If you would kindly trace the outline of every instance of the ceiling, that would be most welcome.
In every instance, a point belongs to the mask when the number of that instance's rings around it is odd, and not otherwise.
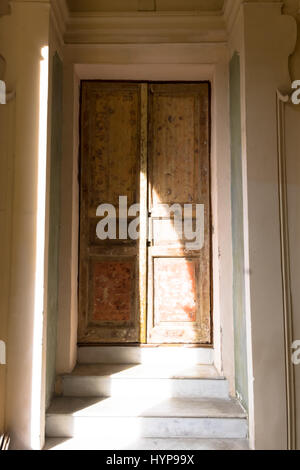
[[[149,11],[183,11],[216,12],[223,10],[224,0],[67,0],[68,8],[71,13],[112,12],[126,12]]]

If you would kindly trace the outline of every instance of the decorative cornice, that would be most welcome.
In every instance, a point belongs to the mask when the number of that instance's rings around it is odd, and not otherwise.
[[[51,2],[52,18],[61,41],[67,44],[101,44],[160,43],[223,43],[228,41],[228,36],[232,30],[242,4],[253,2],[249,0],[225,0],[223,10],[217,11],[149,11],[123,12],[69,12],[66,0],[43,0]],[[9,0],[0,0],[0,14],[9,13]],[[280,5],[285,5],[281,0],[275,0],[267,3],[269,4],[276,3]]]
[[[225,21],[228,33],[230,33],[231,32],[239,12],[242,2],[242,0],[225,0],[223,13],[224,21]]]
[[[70,18],[84,18],[111,17],[137,17],[145,15],[149,17],[154,16],[158,17],[171,16],[191,16],[214,17],[223,16],[223,10],[215,11],[196,11],[192,10],[160,11],[153,11],[139,10],[137,11],[122,11],[118,12],[114,11],[92,12],[69,12]]]
[[[230,34],[233,28],[239,12],[242,5],[245,4],[250,4],[252,3],[256,5],[266,5],[266,4],[270,6],[276,4],[280,8],[286,8],[286,0],[272,0],[266,1],[260,0],[262,1],[257,2],[257,0],[225,0],[224,4],[223,15],[227,28],[228,34]],[[288,13],[290,9],[295,10],[295,5],[288,4],[286,13]],[[300,2],[296,11],[300,14]],[[298,2],[298,0],[293,1]]]
[[[164,13],[156,12],[139,12],[132,14],[110,14],[91,16],[77,16],[71,15],[67,23],[67,28],[65,34],[65,42],[68,44],[81,44],[138,43],[175,43],[226,42],[227,38],[226,27],[222,15],[212,15],[206,16],[202,14],[197,14],[189,12]]]
[[[68,6],[67,8],[66,0],[52,0],[51,3],[51,16],[56,29],[60,39],[63,44],[64,40],[64,36],[65,34],[69,16]]]

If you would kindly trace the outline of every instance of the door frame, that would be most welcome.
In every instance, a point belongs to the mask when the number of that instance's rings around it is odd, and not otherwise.
[[[57,374],[71,371],[77,360],[78,287],[77,283],[78,271],[79,183],[78,178],[79,148],[80,80],[104,80],[165,81],[190,82],[209,81],[211,85],[211,199],[212,221],[212,266],[214,291],[213,308],[214,363],[218,370],[226,375],[229,381],[231,393],[234,393],[234,357],[232,299],[232,252],[231,229],[230,166],[229,114],[228,91],[228,66],[225,59],[225,45],[215,46],[210,65],[198,63],[203,55],[203,46],[199,45],[182,46],[177,44],[177,63],[170,63],[169,50],[158,45],[144,46],[144,53],[150,47],[155,67],[150,63],[144,63],[149,54],[138,57],[140,63],[118,64],[119,46],[106,46],[112,58],[110,63],[84,63],[92,60],[92,54],[86,56],[85,46],[77,50],[78,62],[74,63],[71,49],[65,64],[64,141],[63,174],[71,184],[62,189],[62,219],[65,223],[62,229],[60,250],[65,254],[60,267],[60,288],[57,355]],[[131,53],[133,49],[141,46],[128,46]],[[98,62],[97,48],[93,50]]]

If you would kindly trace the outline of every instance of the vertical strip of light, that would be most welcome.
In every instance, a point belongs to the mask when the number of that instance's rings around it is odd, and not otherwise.
[[[48,107],[48,46],[41,48],[40,75],[39,106],[39,129],[38,152],[38,170],[37,193],[36,237],[35,285],[34,312],[33,351],[32,360],[32,381],[31,404],[31,445],[32,449],[39,449],[41,442],[40,430],[41,428],[41,394],[42,376],[43,332],[44,302],[44,264],[45,242],[45,221],[46,199],[46,176],[47,154],[47,129]]]
[[[140,154],[140,230],[139,253],[139,288],[140,310],[140,343],[145,344],[147,340],[146,321],[147,323],[147,239],[148,219],[147,196],[148,187],[147,178],[147,156],[148,134],[148,85],[144,82],[141,86],[141,121]]]

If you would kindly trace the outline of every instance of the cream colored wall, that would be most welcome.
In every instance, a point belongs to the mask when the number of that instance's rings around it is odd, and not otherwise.
[[[281,425],[286,422],[286,389],[285,378],[283,309],[278,198],[277,134],[276,109],[276,89],[289,85],[290,79],[288,72],[288,58],[294,49],[296,37],[296,25],[293,18],[281,15],[281,6],[276,4],[264,5],[244,5],[245,45],[245,84],[247,173],[247,183],[249,238],[249,275],[251,315],[252,345],[255,444],[257,449],[285,449],[287,445],[287,431]]]
[[[300,228],[300,160],[299,156],[300,140],[299,126],[300,126],[300,107],[290,104],[285,106],[285,115],[286,125],[285,129],[286,135],[286,153],[287,175],[288,207],[289,229],[291,280],[291,287],[293,318],[293,340],[300,340],[300,293],[299,289],[300,269],[300,252],[299,248]],[[295,380],[296,402],[296,427],[297,449],[300,450],[300,365],[294,365]]]
[[[52,12],[50,20],[49,39],[49,98],[48,121],[48,145],[47,178],[46,211],[45,245],[45,286],[48,286],[48,257],[50,224],[50,198],[51,176],[51,162],[52,150],[51,146],[52,142],[52,130],[51,125],[54,117],[52,111],[52,98],[53,90],[52,86],[53,70],[53,59],[56,53],[58,55],[61,61],[63,61],[64,54],[63,47],[63,41],[57,20]],[[47,364],[55,364],[56,369],[56,349],[52,350],[47,343],[48,311],[47,313],[48,299],[48,287],[45,290],[45,315],[44,332],[45,344],[43,361]],[[44,387],[49,386],[46,381],[53,382],[49,379],[55,371],[45,371],[44,380]],[[52,392],[49,387],[46,391],[46,398],[48,402]],[[55,320],[51,319],[51,334],[55,329]],[[50,355],[52,359],[48,359]]]
[[[6,426],[12,437],[12,447],[21,449],[40,448],[43,437],[40,433],[40,422],[43,418],[42,389],[40,380],[36,385],[37,400],[32,403],[32,380],[34,329],[35,261],[36,237],[38,140],[39,134],[39,84],[41,53],[41,47],[48,45],[49,21],[49,6],[47,1],[38,2],[24,1],[19,2],[12,1],[12,15],[1,18],[1,52],[7,60],[7,74],[6,79],[8,88],[17,90],[15,101],[3,112],[12,113],[9,134],[13,135],[13,145],[7,147],[7,157],[11,165],[12,215],[9,243],[6,234],[6,243],[1,246],[10,257],[10,266],[6,260],[10,284],[5,293],[9,298],[5,305],[5,310],[8,317],[8,341],[6,411]],[[42,319],[43,312],[39,310],[38,315]],[[37,428],[33,428],[33,423],[37,424]]]
[[[281,15],[281,5],[273,3],[249,2],[242,5],[231,47],[240,50],[242,69],[242,102],[244,179],[245,215],[245,236],[246,296],[249,362],[250,430],[251,444],[257,449],[287,449],[285,361],[280,239],[277,149],[276,88],[289,87],[288,58],[294,49],[296,37],[296,26],[293,18]]]
[[[300,251],[299,247],[300,227],[300,160],[299,156],[300,142],[300,105],[293,105],[291,102],[285,106],[285,133],[287,176],[288,206],[290,253],[291,283],[292,309],[293,319],[293,340],[300,340],[300,292],[299,288],[300,270]],[[296,47],[294,52],[290,59],[290,72],[292,81],[300,79],[300,15],[298,2],[294,0],[288,0],[286,7],[286,13],[293,14],[297,21],[298,29],[298,37]],[[296,437],[297,449],[300,450],[300,365],[294,366],[296,401]]]
[[[10,253],[9,246],[11,223],[11,207],[12,199],[11,195],[12,181],[12,166],[9,157],[9,150],[13,142],[12,133],[9,131],[12,124],[14,112],[14,106],[10,104],[0,105],[0,219],[1,223],[0,242],[0,257],[1,261],[0,280],[0,341],[7,343],[8,302]],[[5,426],[6,381],[7,368],[5,364],[0,364],[0,434],[4,432]],[[0,44],[4,44],[4,39],[3,32],[1,28],[2,21],[1,16],[9,12],[8,6],[2,2],[0,5]],[[2,67],[1,62],[1,79],[3,80],[7,77],[2,75],[5,71],[5,59]],[[0,54],[4,52],[0,46]]]
[[[244,216],[243,220],[244,230],[244,268],[249,267],[248,244],[248,217],[247,194],[247,183],[246,136],[245,127],[246,119],[245,98],[246,94],[245,83],[245,63],[244,24],[243,9],[236,5],[236,14],[230,24],[229,31],[229,39],[228,43],[229,53],[231,59],[235,53],[238,53],[240,62],[240,77],[241,109],[241,122],[242,132],[241,136],[242,154],[242,167]],[[251,327],[251,307],[249,299],[250,293],[249,282],[245,282],[245,295],[246,335],[244,339],[247,346],[247,364],[243,364],[248,374],[248,417],[250,444],[253,449],[255,445],[254,411],[253,394],[253,375],[252,352]]]
[[[62,172],[61,179],[62,183],[61,190],[61,220],[65,222],[61,224],[60,237],[59,282],[57,341],[57,349],[56,358],[57,374],[71,372],[76,363],[77,355],[77,329],[78,267],[78,243],[79,209],[78,164],[78,158],[79,142],[78,133],[79,117],[78,113],[79,105],[79,83],[71,65],[64,61],[64,84],[63,115],[64,113]]]
[[[13,162],[11,158],[14,143],[12,130],[14,126],[15,108],[15,102],[13,101],[5,105],[0,105],[0,218],[1,222],[0,239],[0,258],[1,262],[0,279],[0,339],[7,344],[8,336],[8,314],[9,294],[10,272],[10,253],[12,202],[12,186]],[[5,426],[6,379],[7,373],[7,365],[0,365],[0,433],[4,432]],[[0,44],[3,44],[2,39],[1,18],[0,21]],[[5,52],[0,47],[0,52]]]

